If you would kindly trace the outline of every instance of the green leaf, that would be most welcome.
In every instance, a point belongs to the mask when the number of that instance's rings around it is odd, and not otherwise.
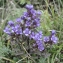
[[[20,0],[20,4],[24,4],[26,1],[27,0]]]
[[[39,63],[46,63],[45,59],[46,61],[46,59],[42,57],[39,59]]]

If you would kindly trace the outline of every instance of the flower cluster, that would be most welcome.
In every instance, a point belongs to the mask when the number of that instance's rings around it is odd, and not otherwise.
[[[23,20],[24,20],[24,26],[28,28],[33,29],[39,26],[40,24],[40,18],[41,12],[39,11],[34,10],[33,5],[26,5],[26,7],[25,7],[27,10],[28,11],[23,13],[25,14],[20,18]]]
[[[15,35],[15,36],[18,35],[22,34],[22,27],[21,29],[20,25],[16,24],[15,25],[13,21],[9,21],[8,24],[4,30],[5,34],[6,32],[7,34],[12,36]]]
[[[47,43],[52,43],[56,44],[58,42],[58,38],[55,36],[56,32],[57,31],[53,30],[52,29],[51,34],[50,36],[44,36],[44,40],[43,41]]]
[[[36,43],[38,47],[39,50],[42,51],[44,50],[43,40],[42,39],[43,35],[41,31],[38,32],[36,29],[39,25],[40,27],[40,20],[41,12],[39,11],[34,10],[33,5],[27,5],[24,7],[28,10],[25,12],[24,11],[23,17],[22,15],[19,19],[18,17],[15,22],[11,21],[8,22],[8,24],[4,30],[4,32],[11,36],[18,36],[22,35],[23,37],[23,35],[27,37],[30,37],[28,38],[32,40],[33,39]],[[55,44],[57,40],[57,37],[55,35],[55,31],[52,31],[52,33],[50,37],[46,36],[45,38],[44,36],[44,42],[47,42],[51,40],[51,42],[52,40]]]
[[[41,31],[40,31],[36,33],[33,32],[31,33],[30,38],[33,38],[35,40],[39,50],[41,51],[44,50],[44,46],[42,41],[42,37],[43,35]],[[36,45],[35,44],[35,46],[36,46]]]

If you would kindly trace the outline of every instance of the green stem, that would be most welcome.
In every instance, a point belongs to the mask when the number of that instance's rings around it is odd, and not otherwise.
[[[13,63],[14,63],[16,62],[12,60],[5,57],[0,57],[2,59],[9,61]]]

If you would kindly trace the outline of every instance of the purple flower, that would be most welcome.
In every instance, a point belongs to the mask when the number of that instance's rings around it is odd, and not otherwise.
[[[30,5],[26,5],[25,8],[29,10],[33,9],[33,5],[29,4]]]
[[[22,34],[22,30],[20,26],[18,25],[16,25],[15,28],[15,33],[18,34]]]
[[[14,26],[14,22],[13,21],[9,21],[8,24],[8,25],[13,26]]]
[[[11,34],[10,30],[7,26],[4,30],[4,32],[8,34],[9,36]]]
[[[24,15],[20,18],[23,20],[24,20],[28,17]]]
[[[11,32],[14,33],[15,31],[15,26],[11,27]]]
[[[51,40],[52,42],[56,44],[58,42],[58,38],[54,35],[52,35]]]
[[[27,28],[22,32],[26,35],[24,36],[29,36],[30,33],[31,35],[31,30],[30,30]]]
[[[25,27],[30,26],[31,26],[31,22],[30,21],[26,21],[25,26]]]
[[[41,40],[42,36],[42,32],[41,31],[37,33],[36,33],[34,37],[34,39],[35,41],[40,40]]]
[[[42,14],[40,13],[42,12],[38,11],[35,13],[39,16]]]
[[[44,36],[43,42],[44,40],[44,42],[48,42],[49,40],[49,36]]]
[[[22,34],[22,29],[18,29],[20,30],[16,30],[16,34]]]
[[[9,31],[13,34],[19,35],[17,34],[22,34],[22,30],[20,26],[18,25],[14,25],[16,26],[10,27],[11,30]]]
[[[33,9],[31,11],[30,9],[30,14],[31,14],[33,19],[35,19],[41,16],[41,12],[39,11],[37,11]]]
[[[57,31],[53,30],[51,32],[52,35],[56,34],[56,32]]]
[[[21,23],[22,19],[21,21],[21,18],[17,18],[16,21],[16,22]]]
[[[26,11],[25,13],[24,11],[23,16],[21,16],[21,19],[24,20],[28,17],[28,13]]]
[[[40,40],[36,41],[36,42],[38,46],[39,51],[43,51],[44,50],[44,46],[42,42],[42,40]]]
[[[30,36],[30,40],[32,37],[34,40],[35,36],[35,32],[31,32]]]
[[[33,26],[36,27],[40,26],[40,21],[37,19],[36,18],[33,22]]]
[[[30,13],[33,15],[36,14],[36,10],[32,9],[31,8]],[[36,16],[37,15],[35,15],[35,16]]]

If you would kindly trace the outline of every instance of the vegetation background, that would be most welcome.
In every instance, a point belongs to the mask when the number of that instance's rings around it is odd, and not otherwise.
[[[0,63],[63,63],[63,0],[0,0]],[[44,34],[44,35],[48,35],[50,30],[55,29],[57,31],[57,35],[59,39],[58,43],[55,45],[52,46],[54,47],[50,49],[49,47],[47,50],[48,52],[42,54],[42,56],[39,56],[35,54],[31,54],[33,55],[28,57],[25,53],[26,53],[26,51],[24,47],[25,52],[19,51],[18,52],[18,47],[16,48],[13,47],[13,43],[15,45],[17,44],[12,42],[10,45],[10,41],[11,42],[9,38],[10,38],[10,37],[6,35],[3,31],[5,27],[6,26],[8,21],[10,20],[14,20],[22,15],[25,10],[26,12],[26,9],[24,8],[26,4],[31,4],[35,6],[33,7],[37,10],[40,10],[42,12],[41,21],[41,26],[36,30],[42,30]],[[39,53],[40,55],[40,52]]]

